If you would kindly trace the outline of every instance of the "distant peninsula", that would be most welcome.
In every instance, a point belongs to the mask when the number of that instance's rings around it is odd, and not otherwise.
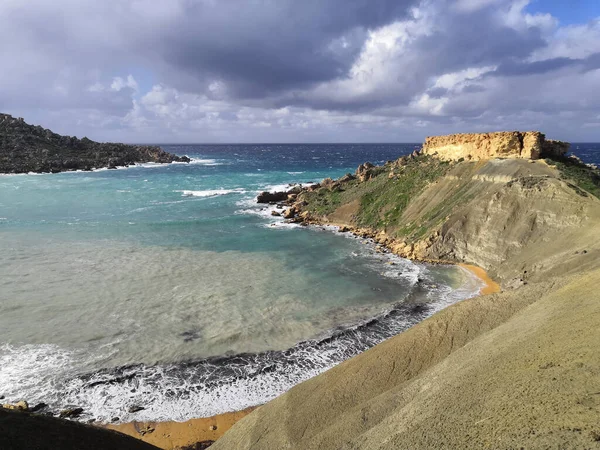
[[[53,173],[78,170],[90,170],[100,168],[107,168],[112,169],[137,163],[156,162],[154,163],[191,162],[187,156],[179,156],[166,152],[157,146],[148,146],[130,145],[118,143],[98,143],[85,137],[81,139],[74,137],[60,135],[42,127],[28,124],[21,118],[15,118],[10,115],[0,113],[0,173]]]

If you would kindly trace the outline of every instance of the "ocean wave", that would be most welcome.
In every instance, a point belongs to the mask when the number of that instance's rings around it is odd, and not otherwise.
[[[183,197],[211,197],[231,194],[238,193],[244,193],[247,191],[242,188],[237,188],[233,189],[226,189],[204,190],[177,190],[173,192],[181,192]]]
[[[226,164],[215,159],[208,159],[194,158],[190,158],[191,160],[189,164],[194,164],[208,166],[214,166],[223,165]]]
[[[9,378],[14,382],[23,379],[21,386],[10,385],[12,393],[18,386],[20,392],[28,398],[48,403],[54,412],[73,404],[82,407],[85,412],[79,420],[94,419],[107,422],[118,416],[121,422],[136,420],[141,421],[186,420],[196,417],[205,417],[229,411],[239,410],[267,402],[299,383],[313,377],[403,331],[457,300],[442,290],[436,289],[430,297],[425,287],[416,284],[407,298],[376,316],[331,330],[314,339],[303,341],[286,350],[222,356],[173,364],[150,366],[140,364],[101,370],[65,378],[59,373],[65,369],[71,374],[74,361],[73,355],[54,346],[30,346],[23,351],[14,351],[10,361],[2,360],[4,368],[0,370],[0,380],[5,381],[6,362],[9,368],[20,367],[19,371]],[[132,404],[146,408],[136,413],[129,413],[128,409]],[[33,378],[22,377],[23,370],[33,372]],[[47,374],[39,367],[51,368]]]

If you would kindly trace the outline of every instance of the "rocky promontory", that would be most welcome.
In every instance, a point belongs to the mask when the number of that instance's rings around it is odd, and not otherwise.
[[[560,152],[535,157],[507,156],[498,144],[511,133],[501,136],[470,135],[472,158],[460,156],[445,145],[457,145],[462,138],[442,137],[426,141],[425,149],[379,166],[363,163],[356,171],[337,180],[326,179],[287,198],[288,209],[295,222],[338,225],[341,230],[372,238],[381,246],[408,258],[474,264],[485,269],[501,284],[504,291],[456,303],[402,333],[293,388],[245,417],[214,444],[214,449],[357,449],[361,450],[455,448],[600,448],[600,359],[597,355],[597,344],[600,340],[600,304],[597,293],[600,275],[600,171]],[[522,149],[517,135],[514,150]]]
[[[163,151],[160,147],[131,145],[116,143],[98,143],[85,137],[81,139],[74,137],[60,135],[42,127],[28,124],[21,118],[15,118],[7,114],[0,114],[0,173],[26,173],[31,172],[42,173],[81,170],[90,170],[98,168],[113,168],[140,163],[153,162],[157,163],[190,162],[188,156],[179,156]]]

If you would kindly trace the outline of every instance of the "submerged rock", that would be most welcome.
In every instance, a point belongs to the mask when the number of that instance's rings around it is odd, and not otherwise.
[[[133,405],[129,407],[128,410],[129,413],[135,413],[140,411],[145,410],[145,408],[141,406],[135,405]]]

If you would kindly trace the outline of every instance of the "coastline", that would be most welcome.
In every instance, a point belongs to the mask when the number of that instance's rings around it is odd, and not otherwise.
[[[237,422],[262,405],[258,405],[243,410],[229,412],[209,417],[192,419],[182,422],[169,421],[159,422],[131,422],[119,424],[105,424],[97,426],[125,434],[165,450],[172,450],[194,448],[205,448],[196,446],[200,443],[207,445],[211,444],[220,438]],[[459,263],[453,263],[464,269],[485,284],[474,298],[495,293],[501,292],[501,286],[492,279],[484,269],[473,264]]]
[[[207,447],[195,446],[199,443],[211,443],[217,440],[237,422],[259,406],[255,406],[239,411],[225,413],[210,417],[193,419],[183,422],[166,421],[162,422],[131,422],[119,424],[107,424],[97,425],[98,427],[115,431],[125,434],[165,450],[179,449],[189,447],[194,449]]]

